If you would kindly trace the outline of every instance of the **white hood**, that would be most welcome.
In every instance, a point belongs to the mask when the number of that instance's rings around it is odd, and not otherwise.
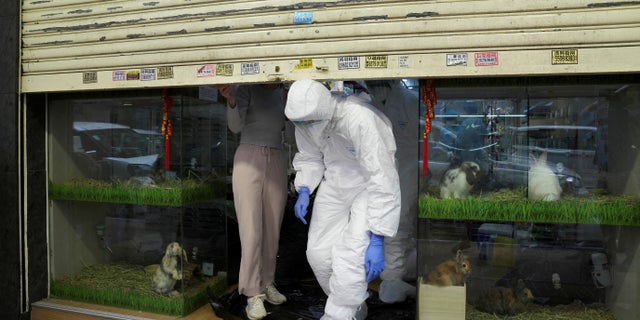
[[[317,81],[309,80],[301,80],[293,83],[289,91],[285,110],[285,114],[292,122],[296,129],[296,135],[303,135],[309,140],[314,142],[318,147],[323,145],[326,137],[326,129],[335,111],[337,102],[330,91],[323,85]]]
[[[293,83],[289,90],[285,111],[285,115],[292,121],[331,120],[336,106],[336,101],[332,98],[331,93],[325,86],[318,82],[313,80],[300,80]]]

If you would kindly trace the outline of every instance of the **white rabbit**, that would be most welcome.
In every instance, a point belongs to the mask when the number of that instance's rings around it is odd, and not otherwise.
[[[459,167],[448,169],[443,176],[440,189],[440,196],[444,199],[452,198],[461,199],[468,197],[469,193],[473,187],[480,179],[480,167],[476,162],[470,161],[464,161]]]
[[[182,256],[183,262],[187,263],[187,257],[186,253],[182,248],[178,242],[172,242],[166,247],[166,251],[163,257],[160,265],[156,270],[152,280],[152,287],[155,292],[165,295],[170,294],[174,294],[173,289],[177,281],[178,280],[182,280],[182,272],[181,272],[178,259]]]
[[[558,178],[547,164],[547,153],[543,152],[538,159],[532,154],[529,155],[533,164],[529,170],[528,175],[528,199],[532,200],[555,201],[560,199],[562,191]]]

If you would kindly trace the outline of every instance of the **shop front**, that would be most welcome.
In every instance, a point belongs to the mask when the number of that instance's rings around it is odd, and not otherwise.
[[[45,319],[48,309],[74,313],[79,302],[84,313],[99,315],[109,306],[150,317],[188,317],[200,311],[211,295],[224,295],[237,279],[234,211],[230,188],[233,157],[239,138],[227,130],[225,101],[215,88],[215,84],[284,83],[307,78],[343,85],[345,94],[355,93],[349,86],[356,80],[398,80],[417,97],[408,125],[415,128],[417,211],[415,215],[417,260],[411,279],[419,291],[409,314],[415,319],[480,319],[517,314],[525,319],[540,319],[541,314],[584,319],[634,319],[638,312],[640,232],[640,80],[640,5],[634,2],[552,1],[524,3],[502,0],[468,1],[222,1],[57,1],[22,3],[22,57],[21,92],[25,109],[45,112],[47,184],[47,212],[30,213],[46,216],[49,259],[48,298],[33,302],[33,319]],[[465,280],[447,287],[430,280],[430,274],[448,259],[466,266],[447,271]],[[165,255],[177,259],[179,278],[164,284],[159,279]],[[476,168],[473,182],[466,168]]]

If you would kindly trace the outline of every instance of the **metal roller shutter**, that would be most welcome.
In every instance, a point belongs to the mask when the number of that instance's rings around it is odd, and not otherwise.
[[[22,2],[22,92],[34,92],[198,85],[231,82],[255,82],[306,78],[325,79],[349,79],[383,77],[451,77],[610,73],[639,72],[640,65],[640,3],[636,1],[613,2],[590,0],[526,1],[504,0],[395,1],[383,0],[301,1],[268,0],[256,1],[165,0],[48,0]]]

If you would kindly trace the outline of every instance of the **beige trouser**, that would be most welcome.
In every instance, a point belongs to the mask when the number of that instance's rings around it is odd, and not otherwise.
[[[240,144],[235,153],[232,181],[235,208],[237,217],[242,251],[240,265],[238,289],[240,294],[250,297],[260,294],[260,286],[270,284],[274,281],[280,231],[287,195],[287,186],[286,165],[284,152],[279,149],[246,144]]]

